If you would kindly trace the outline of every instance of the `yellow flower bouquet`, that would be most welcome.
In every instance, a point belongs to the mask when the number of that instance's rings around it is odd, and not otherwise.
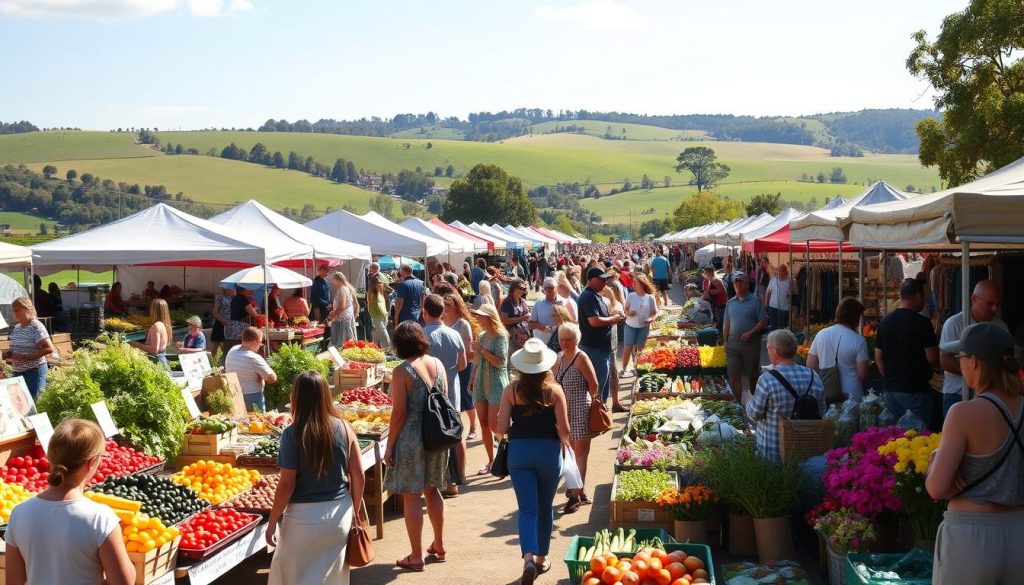
[[[897,475],[895,493],[902,500],[916,540],[924,542],[934,541],[946,507],[946,502],[932,499],[925,489],[925,480],[931,454],[938,448],[941,438],[941,433],[929,434],[920,434],[914,430],[907,430],[904,436],[892,440],[878,448],[878,452],[889,461]]]

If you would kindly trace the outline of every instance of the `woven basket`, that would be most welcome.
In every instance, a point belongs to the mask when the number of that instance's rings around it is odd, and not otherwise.
[[[823,454],[832,447],[834,429],[831,421],[823,420],[795,420],[781,419],[780,424],[779,449],[782,461],[802,460]]]

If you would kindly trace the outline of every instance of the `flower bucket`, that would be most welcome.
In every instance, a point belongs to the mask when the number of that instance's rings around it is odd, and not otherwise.
[[[756,556],[758,552],[757,542],[755,537],[754,522],[751,516],[743,514],[730,514],[728,518],[728,550],[730,556],[741,557]]]
[[[784,560],[792,560],[795,556],[795,551],[793,547],[791,526],[789,516],[772,518],[753,518],[754,529],[758,558],[762,563],[771,561]]]
[[[833,550],[831,546],[827,546],[827,551],[828,555],[829,585],[846,585],[846,567],[847,555],[842,553],[838,553]]]
[[[676,541],[683,543],[703,544],[707,543],[707,524],[706,520],[693,521],[681,520],[673,520],[673,535]]]

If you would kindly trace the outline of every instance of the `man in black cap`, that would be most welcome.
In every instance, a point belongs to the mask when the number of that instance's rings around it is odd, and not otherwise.
[[[625,315],[620,311],[610,315],[606,301],[599,293],[603,290],[612,274],[597,267],[592,267],[586,271],[587,285],[580,294],[578,304],[579,325],[581,333],[579,348],[589,357],[594,366],[597,379],[599,396],[602,401],[607,401],[610,394],[610,376],[613,360],[611,340],[613,326],[625,321]]]

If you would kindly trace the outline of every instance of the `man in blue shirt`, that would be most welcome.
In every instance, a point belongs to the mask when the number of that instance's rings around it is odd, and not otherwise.
[[[662,306],[667,306],[671,304],[668,295],[671,283],[670,268],[671,268],[669,260],[665,257],[663,248],[658,247],[657,256],[651,260],[652,275],[654,282],[660,293]]]
[[[420,321],[421,313],[421,306],[425,292],[424,282],[412,276],[412,267],[403,263],[399,272],[401,280],[395,288],[396,298],[394,306],[396,317],[394,321],[396,325],[406,320]]]
[[[472,289],[474,294],[480,294],[479,287],[481,281],[484,277],[486,268],[486,261],[482,258],[477,258],[474,266],[471,271],[470,277]]]
[[[749,277],[743,273],[736,273],[734,277],[735,296],[726,303],[723,322],[723,336],[727,362],[727,371],[735,398],[742,403],[743,380],[744,376],[748,377],[752,394],[756,387],[760,373],[761,359],[761,333],[768,321],[764,305],[757,297],[751,294]]]
[[[313,279],[310,291],[310,302],[311,312],[310,319],[321,322],[326,321],[331,305],[331,289],[326,279],[328,268],[325,264],[318,267],[318,275]]]
[[[444,299],[438,294],[428,294],[423,301],[424,332],[429,342],[428,355],[438,359],[446,371],[448,397],[456,411],[460,411],[461,403],[461,387],[458,373],[467,367],[467,355],[462,336],[442,321],[441,316],[444,310]],[[454,456],[457,462],[458,477],[450,478],[452,483],[443,494],[449,496],[458,495],[457,484],[461,484],[465,477],[466,455],[466,446],[463,440],[451,450],[449,457]]]
[[[579,325],[581,332],[580,349],[592,360],[597,378],[598,391],[602,401],[606,401],[610,394],[610,377],[613,358],[611,342],[612,327],[626,319],[625,315],[618,311],[610,316],[606,301],[599,294],[605,287],[612,274],[594,266],[587,271],[587,285],[581,293],[578,302]]]

